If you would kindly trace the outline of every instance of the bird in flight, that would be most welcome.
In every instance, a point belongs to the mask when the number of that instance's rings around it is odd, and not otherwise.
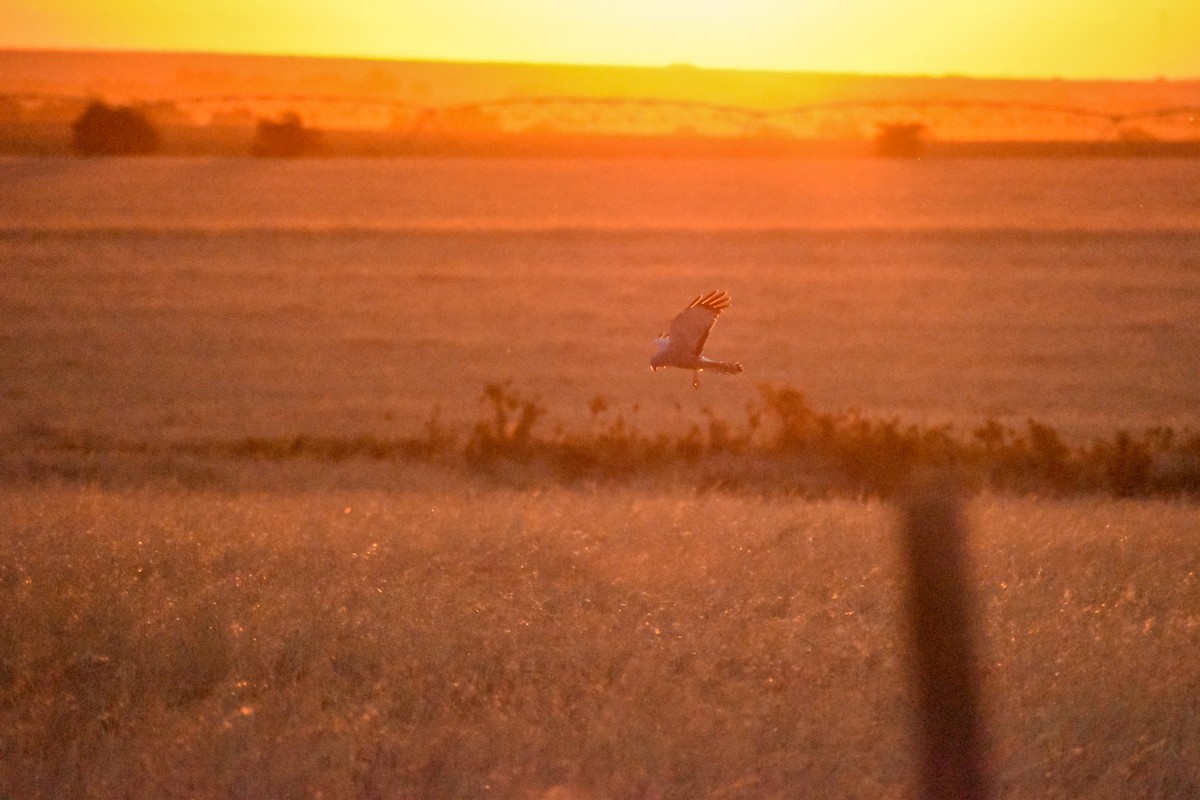
[[[650,358],[651,370],[668,367],[675,367],[693,370],[693,387],[699,388],[699,373],[707,368],[726,374],[737,374],[744,370],[740,363],[716,360],[702,355],[702,351],[711,329],[721,312],[730,307],[731,301],[727,291],[714,291],[698,297],[672,320],[668,331],[655,340],[656,351]]]

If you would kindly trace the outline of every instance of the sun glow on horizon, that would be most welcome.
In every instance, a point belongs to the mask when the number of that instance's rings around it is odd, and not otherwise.
[[[929,0],[900,4],[878,0],[797,3],[784,0],[609,0],[605,3],[552,0],[447,0],[402,5],[380,0],[183,0],[170,4],[141,0],[115,5],[98,0],[15,0],[0,7],[0,47],[68,49],[173,50],[412,59],[660,66],[685,62],[698,67],[890,74],[956,74],[995,77],[1125,78],[1200,77],[1200,4],[1187,0],[1161,2],[1068,0],[1050,5],[1034,0],[983,0],[977,4],[950,6]]]

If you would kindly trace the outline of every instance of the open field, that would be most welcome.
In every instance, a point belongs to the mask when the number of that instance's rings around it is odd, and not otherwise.
[[[713,798],[913,796],[914,765],[893,512],[881,502],[773,500],[726,494],[693,495],[645,490],[511,490],[463,477],[391,470],[389,489],[303,486],[304,476],[256,472],[257,488],[193,490],[163,486],[116,489],[53,482],[2,495],[6,540],[0,631],[0,792],[11,797],[314,797]],[[1194,654],[1200,623],[1197,509],[1191,504],[1103,500],[1043,501],[981,496],[970,505],[990,769],[997,797],[1188,798],[1200,790],[1200,671]]]
[[[985,162],[959,164],[472,160],[269,164],[216,160],[82,161],[17,159],[4,162],[7,223],[1,234],[0,432],[9,442],[2,465],[9,476],[40,472],[47,453],[161,452],[190,455],[446,455],[480,443],[503,456],[552,455],[556,471],[574,479],[715,452],[701,467],[701,483],[804,487],[791,454],[833,463],[848,491],[887,491],[911,464],[969,466],[982,484],[1004,489],[1169,494],[1200,488],[1200,235],[1196,226],[1200,167],[1190,162]],[[681,373],[650,374],[649,341],[695,293],[714,286],[731,290],[735,305],[718,324],[708,350],[747,365],[743,376],[709,376],[696,392]]]
[[[970,429],[990,418],[1020,428],[1028,417],[1082,438],[1160,426],[1197,429],[1200,392],[1200,161],[885,163],[451,161],[258,163],[245,161],[13,159],[0,162],[0,201],[8,212],[0,233],[0,433],[23,436],[32,429],[92,433],[143,442],[297,436],[413,435],[435,412],[449,425],[478,420],[482,387],[511,380],[515,391],[546,405],[546,430],[588,424],[596,397],[649,433],[686,431],[706,410],[738,423],[763,384],[799,388],[817,408]],[[683,374],[650,373],[650,342],[677,311],[701,290],[729,289],[735,304],[716,327],[708,350],[747,365],[736,379],[709,376],[696,392]]]
[[[1192,162],[771,163],[503,161],[322,162],[0,159],[0,538],[0,797],[724,798],[913,796],[916,778],[894,511],[888,500],[914,465],[952,466],[979,477],[968,505],[989,769],[997,797],[1194,797],[1199,791],[1200,510],[1195,502],[1200,399],[1200,167]],[[650,340],[695,293],[720,286],[735,298],[708,341],[712,354],[745,362],[741,377],[650,373]]]

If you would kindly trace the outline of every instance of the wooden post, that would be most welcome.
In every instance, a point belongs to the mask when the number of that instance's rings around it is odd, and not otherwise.
[[[981,800],[986,796],[980,726],[978,719],[979,685],[973,650],[973,601],[968,574],[967,535],[960,493],[952,479],[930,479],[910,491],[903,500],[901,516],[908,586],[906,607],[911,636],[912,673],[919,709],[922,796],[931,800]]]

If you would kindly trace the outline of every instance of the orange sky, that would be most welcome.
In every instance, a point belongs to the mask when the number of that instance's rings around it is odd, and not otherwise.
[[[169,50],[353,56],[417,59],[643,65],[687,63],[702,67],[998,77],[1117,78],[1200,78],[1200,3],[1195,0],[978,0],[974,2],[855,0],[605,0],[601,2],[546,0],[118,0],[0,0],[0,47],[39,48]]]

